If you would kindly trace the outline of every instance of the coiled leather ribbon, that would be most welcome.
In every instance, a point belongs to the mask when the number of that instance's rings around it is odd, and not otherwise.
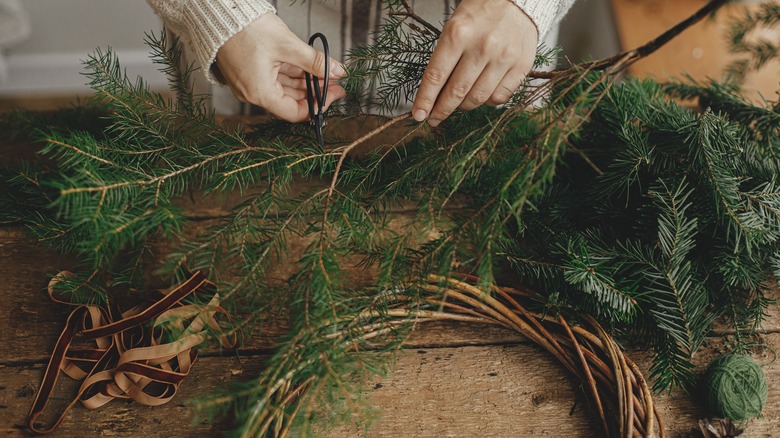
[[[35,433],[48,433],[57,428],[71,408],[79,401],[87,408],[95,409],[116,398],[128,398],[145,405],[154,406],[164,404],[172,399],[182,381],[187,375],[197,357],[196,347],[207,339],[210,333],[215,334],[223,348],[234,349],[238,342],[237,334],[227,335],[216,319],[217,313],[226,313],[219,305],[220,299],[215,286],[200,272],[195,272],[186,281],[160,292],[163,296],[146,308],[139,306],[122,313],[111,309],[93,305],[80,305],[71,313],[54,349],[28,418],[28,428]],[[76,396],[61,412],[51,426],[36,424],[36,420],[42,415],[55,388],[60,372],[71,378],[82,382]],[[207,292],[212,297],[207,305],[185,304],[182,300],[197,292]],[[71,274],[63,271],[49,283],[49,294],[54,302],[70,304],[57,298],[54,291],[55,283]],[[94,343],[94,348],[71,348],[72,341],[81,339]]]

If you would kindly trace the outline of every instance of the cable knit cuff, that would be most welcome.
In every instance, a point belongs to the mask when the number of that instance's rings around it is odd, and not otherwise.
[[[539,41],[542,41],[546,34],[556,22],[559,11],[558,9],[559,1],[533,0],[513,0],[515,4],[523,10],[531,19],[537,27]]]
[[[184,2],[181,20],[184,27],[189,30],[191,46],[206,77],[211,83],[218,84],[218,82],[212,73],[211,67],[215,60],[218,49],[230,38],[259,17],[269,12],[276,12],[275,8],[265,0],[239,0],[229,1],[191,0]]]

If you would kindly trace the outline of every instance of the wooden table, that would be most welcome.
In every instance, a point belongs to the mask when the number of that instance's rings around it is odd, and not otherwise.
[[[597,426],[577,385],[548,355],[517,334],[493,327],[448,323],[422,325],[399,356],[393,374],[366,382],[364,394],[371,404],[381,409],[381,417],[367,433],[355,425],[342,426],[321,435],[330,437],[363,436],[373,437],[440,436],[594,436]],[[0,226],[0,294],[4,302],[0,309],[0,335],[4,341],[0,351],[0,430],[7,436],[26,435],[24,421],[40,382],[47,359],[70,309],[50,302],[44,291],[50,274],[69,266],[70,261],[47,250],[27,235],[21,225]],[[274,342],[285,329],[282,322],[253,337],[236,353],[221,355],[215,351],[204,351],[177,396],[170,404],[152,408],[116,400],[95,412],[76,406],[54,436],[215,436],[223,426],[193,421],[193,411],[188,402],[228,383],[253,378],[272,350]],[[658,395],[657,402],[671,436],[689,430],[703,414],[697,404],[682,393],[675,398]],[[765,367],[770,383],[769,403],[764,418],[750,423],[748,437],[772,436],[773,432],[780,434],[780,361]],[[202,229],[227,212],[224,204],[208,198],[186,203],[185,207],[192,220],[190,233]],[[780,352],[780,315],[773,308],[762,338],[770,348]],[[723,335],[714,332],[695,361],[702,366],[721,353],[724,340]],[[0,144],[0,165],[12,157],[29,155],[29,147]],[[651,360],[647,352],[630,352],[646,373]],[[402,222],[405,213],[398,210],[395,218]],[[290,241],[291,249],[302,243]],[[366,275],[356,268],[355,275]],[[769,362],[771,354],[761,360]]]
[[[518,335],[498,328],[451,323],[439,323],[420,327],[398,359],[390,376],[366,382],[364,394],[371,404],[381,409],[381,416],[367,432],[354,425],[340,426],[321,435],[333,437],[486,436],[512,436],[593,437],[598,429],[581,390],[548,355]],[[69,265],[67,260],[43,248],[17,225],[0,227],[0,335],[5,342],[0,348],[0,431],[6,436],[25,436],[25,419],[42,376],[43,369],[69,310],[49,302],[44,291],[49,275]],[[238,353],[223,356],[214,351],[202,353],[174,402],[153,408],[117,400],[94,412],[77,405],[54,436],[210,437],[220,433],[223,426],[195,420],[188,401],[231,382],[246,380],[255,375],[272,350],[274,340],[286,329],[282,323],[249,340]],[[682,0],[613,0],[622,41],[628,47],[639,44],[702,2]],[[704,414],[698,404],[681,392],[674,397],[659,395],[656,399],[671,437],[689,431]],[[688,48],[703,40],[694,28],[687,43],[682,38],[678,44],[635,66],[632,73],[645,74],[651,70],[666,74],[694,55],[721,60],[706,46],[701,53]],[[752,420],[744,437],[780,437],[780,360],[764,368],[770,385],[769,400],[762,419]],[[188,214],[193,218],[193,228],[205,228],[214,218],[227,213],[223,204],[207,200],[187,205]],[[769,348],[780,351],[780,314],[772,308],[762,338]],[[724,333],[712,333],[696,361],[701,367],[723,352]],[[0,144],[0,164],[11,158],[29,154],[25,145]],[[629,352],[646,374],[652,358],[645,351]],[[771,362],[772,354],[768,352],[761,360]],[[687,66],[699,66],[701,61],[691,61]],[[396,214],[402,221],[403,211]]]

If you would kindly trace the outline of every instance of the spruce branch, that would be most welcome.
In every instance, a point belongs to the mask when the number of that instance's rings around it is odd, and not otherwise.
[[[395,117],[364,135],[343,148],[343,150],[339,150],[339,159],[334,170],[325,200],[325,206],[323,209],[323,227],[327,221],[328,205],[332,198],[343,163],[349,153],[357,147],[364,143],[368,140],[378,135],[388,128],[398,123],[411,117],[411,113],[408,112]]]

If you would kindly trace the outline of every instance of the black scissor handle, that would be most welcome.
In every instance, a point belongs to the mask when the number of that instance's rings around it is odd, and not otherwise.
[[[327,39],[323,34],[318,32],[312,35],[309,40],[309,45],[313,47],[316,40],[319,39],[323,46],[323,50],[325,57],[325,74],[323,80],[323,86],[320,88],[319,78],[306,72],[305,73],[307,93],[307,101],[309,114],[317,135],[320,145],[324,147],[323,127],[324,123],[324,113],[323,108],[326,102],[329,79],[329,67],[330,62],[329,49]]]

